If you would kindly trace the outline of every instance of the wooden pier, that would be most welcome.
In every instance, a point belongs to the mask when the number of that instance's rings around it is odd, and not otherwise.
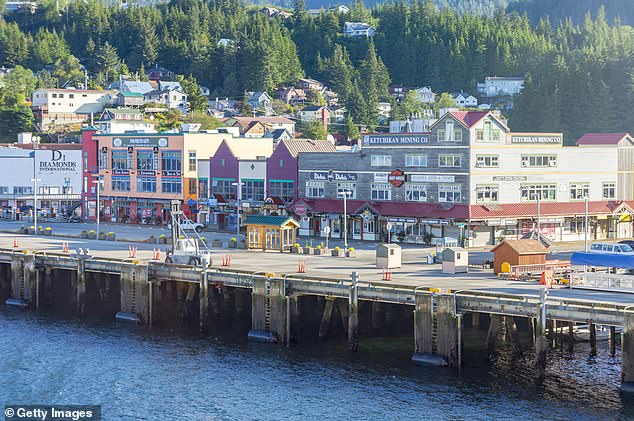
[[[167,264],[161,262],[103,258],[79,253],[74,254],[0,249],[0,298],[10,304],[34,308],[57,307],[83,314],[93,313],[98,309],[104,314],[116,314],[121,319],[137,321],[151,326],[161,320],[163,310],[170,304],[181,317],[196,320],[202,332],[208,328],[210,317],[223,311],[223,306],[231,305],[237,313],[245,313],[251,299],[251,330],[248,338],[288,345],[298,341],[302,319],[316,318],[320,337],[327,337],[334,313],[340,315],[350,351],[357,351],[359,347],[360,309],[367,313],[375,330],[398,317],[409,322],[414,339],[413,362],[457,367],[462,364],[463,328],[467,317],[472,327],[490,319],[486,353],[493,352],[500,328],[504,330],[514,346],[520,351],[516,325],[528,326],[534,349],[537,376],[545,376],[549,328],[554,323],[572,328],[573,323],[622,327],[622,390],[634,390],[634,295],[588,291],[569,293],[562,289],[516,288],[503,292],[471,288],[467,290],[451,289],[438,290],[431,277],[424,277],[425,284],[375,282],[363,279],[356,271],[336,277],[294,273],[275,273],[211,266],[205,268]],[[613,349],[615,337],[612,333],[610,345]]]

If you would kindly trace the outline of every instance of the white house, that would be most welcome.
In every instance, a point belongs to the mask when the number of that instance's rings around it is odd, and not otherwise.
[[[433,104],[435,101],[435,92],[434,94],[430,87],[421,87],[423,88],[419,88],[415,89],[417,99],[421,102],[427,104]]]
[[[518,93],[523,89],[524,79],[523,77],[499,77],[495,76],[493,77],[485,77],[485,81],[482,83],[478,83],[477,87],[480,94],[486,97],[508,96],[512,96]]]
[[[155,133],[154,124],[144,121],[143,114],[140,110],[129,108],[106,108],[101,115],[99,119],[94,121],[94,125],[104,134],[132,132]]]
[[[272,98],[265,92],[247,92],[247,101],[249,105],[255,110],[263,110],[267,116],[272,114]]]
[[[477,107],[478,103],[477,99],[473,96],[463,91],[459,91],[461,92],[451,93],[451,95],[455,101],[457,106],[463,108],[472,108]]]
[[[188,105],[187,98],[187,94],[186,94],[180,90],[163,90],[157,89],[144,94],[144,100],[147,102],[152,102],[163,105],[169,109],[177,109],[186,115]]]
[[[375,29],[367,23],[357,22],[345,22],[343,31],[345,36],[359,37],[363,36],[364,37],[373,37],[375,34]]]
[[[115,104],[117,100],[117,91],[103,90],[85,90],[63,89],[42,88],[35,90],[32,94],[32,108],[37,122],[39,122],[44,130],[51,124],[66,124],[82,122],[88,119],[91,114],[97,114],[102,112],[104,108]]]
[[[426,119],[418,119],[396,120],[390,121],[390,133],[421,133],[428,132],[431,125],[437,120],[433,118],[428,118]]]
[[[381,123],[383,123],[388,120],[390,116],[392,111],[392,107],[390,102],[379,102],[378,105],[379,118]]]

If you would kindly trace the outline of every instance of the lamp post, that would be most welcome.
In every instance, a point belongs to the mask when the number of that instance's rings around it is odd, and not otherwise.
[[[34,208],[33,212],[34,216],[34,234],[37,235],[37,182],[41,181],[41,179],[35,178],[34,178],[30,180],[32,181],[34,185]]]
[[[240,210],[241,192],[241,188],[243,184],[243,183],[239,182],[235,182],[231,184],[236,187],[236,241],[239,237],[240,233]]]
[[[351,194],[352,193],[348,190],[344,190],[344,191],[338,193],[338,196],[342,196],[343,198],[344,210],[343,209],[344,223],[344,248],[346,249],[348,248],[347,237],[348,230],[347,223],[347,196]]]
[[[101,181],[99,177],[96,178],[98,179],[92,181],[93,184],[96,184],[97,195],[96,206],[96,230],[97,238],[99,238],[100,230],[100,211],[99,207],[100,201],[100,197]]]
[[[588,203],[589,199],[587,195],[584,198],[585,203],[584,216],[584,251],[588,253]]]

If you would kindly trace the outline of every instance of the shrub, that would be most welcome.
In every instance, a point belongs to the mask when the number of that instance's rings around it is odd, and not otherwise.
[[[28,228],[30,229],[35,229],[35,228],[33,225]]]
[[[158,237],[161,238],[165,238],[165,236],[166,235],[162,234]]]
[[[300,248],[300,244],[296,243],[292,246],[296,248]]]
[[[92,234],[90,235],[95,234],[95,230],[90,230],[89,233]]]
[[[24,230],[25,228],[25,226],[21,226],[21,228],[19,229]]]
[[[113,236],[116,234],[113,232],[108,232],[107,236],[108,235],[109,236]]]
[[[337,251],[341,250],[339,246],[337,246],[333,249]]]
[[[82,230],[81,234],[87,234],[87,231],[86,230]]]
[[[348,251],[353,252],[355,251],[355,248],[354,247],[350,247],[348,250]]]
[[[237,239],[234,237],[232,237],[231,236],[230,241],[235,242],[237,242]]]
[[[46,230],[47,231],[51,231],[52,230],[51,227],[46,227],[45,231]]]
[[[319,246],[318,244],[316,248],[318,249],[322,249],[322,245],[320,244]]]
[[[202,236],[204,237],[201,237],[201,239],[204,243],[205,242],[207,241],[206,237]]]

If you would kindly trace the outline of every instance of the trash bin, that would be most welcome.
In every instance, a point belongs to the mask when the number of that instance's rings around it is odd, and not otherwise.
[[[434,256],[430,254],[426,256],[426,263],[429,264],[434,264]]]

